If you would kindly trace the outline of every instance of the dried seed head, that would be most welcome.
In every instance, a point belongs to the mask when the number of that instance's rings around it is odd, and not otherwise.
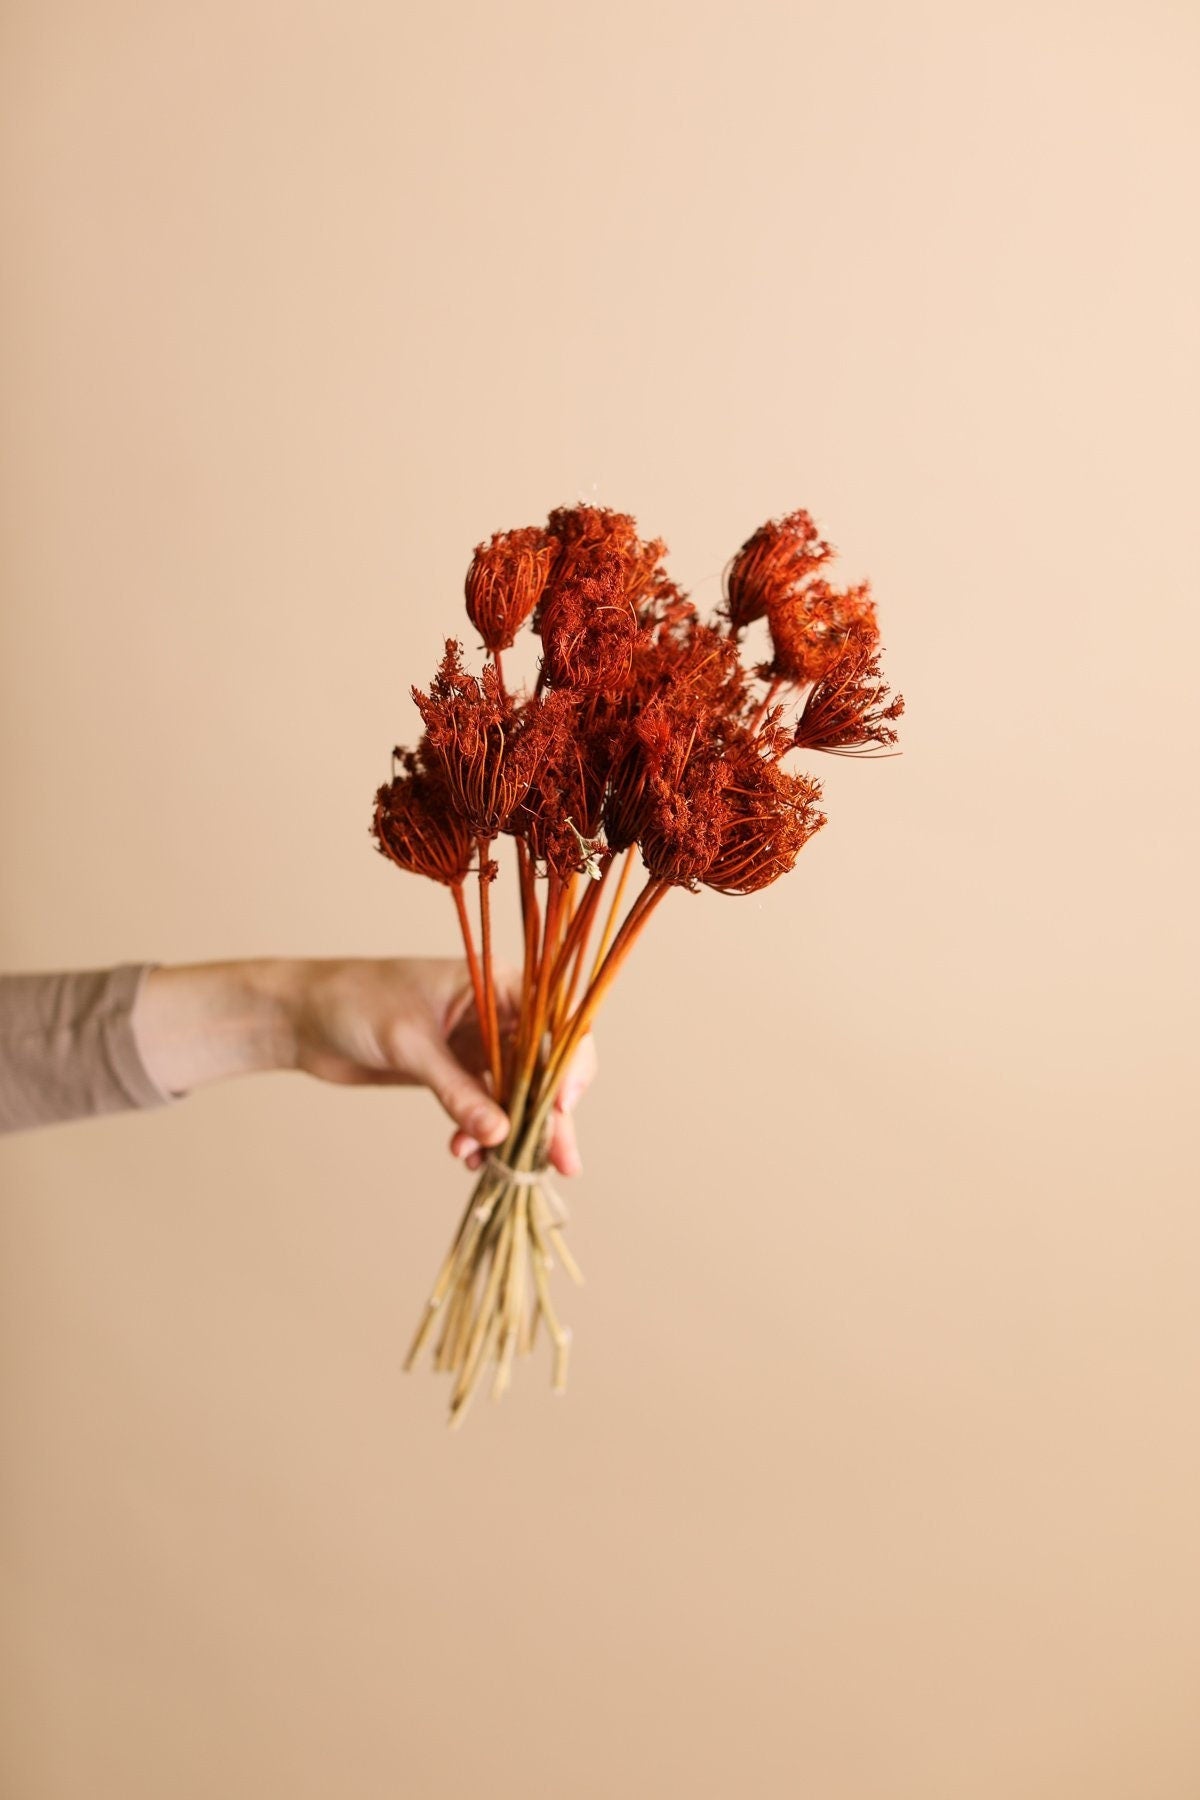
[[[426,728],[422,751],[423,762],[435,767],[472,836],[490,838],[505,829],[530,788],[544,745],[526,729],[525,715],[502,690],[496,670],[489,664],[478,679],[463,666],[461,644],[447,639],[446,652],[427,695],[414,687],[413,696]]]
[[[578,694],[616,692],[627,683],[637,632],[637,616],[624,591],[624,566],[619,555],[599,552],[589,561],[576,563],[566,577],[556,580],[542,605],[539,621],[545,656],[545,673],[551,686]]]
[[[589,562],[598,554],[615,554],[625,560],[636,556],[639,546],[635,520],[632,516],[606,508],[580,504],[575,506],[555,508],[548,517],[547,530],[557,541],[559,549],[553,572],[555,582],[564,577],[576,564]]]
[[[509,648],[539,602],[559,548],[558,541],[540,528],[532,527],[493,534],[489,542],[477,545],[465,582],[466,610],[488,650],[494,652]]]
[[[769,748],[765,755],[753,742],[745,742],[726,754],[724,797],[726,812],[721,843],[703,878],[704,885],[727,894],[756,893],[791,870],[802,847],[827,821],[818,807],[821,785],[809,776],[783,771]]]
[[[470,868],[473,844],[463,819],[455,811],[449,795],[427,776],[415,771],[397,777],[377,790],[372,832],[379,850],[403,870],[423,874],[449,887],[463,882]]]
[[[626,685],[639,628],[671,607],[687,603],[661,565],[667,547],[661,539],[641,541],[632,515],[581,505],[552,511],[547,526],[559,547],[534,624],[541,633],[546,650],[545,673],[552,685],[588,694],[616,693]]]
[[[870,754],[869,745],[884,747],[897,743],[897,734],[891,723],[905,712],[902,694],[888,701],[889,689],[882,676],[877,635],[874,630],[854,626],[849,633],[838,658],[809,691],[792,740],[797,747],[839,754]]]
[[[727,818],[723,776],[719,756],[706,748],[697,753],[689,742],[675,740],[669,746],[662,773],[649,781],[649,811],[640,840],[643,859],[650,873],[667,882],[697,891],[720,849]]]
[[[824,579],[815,579],[802,589],[770,605],[768,619],[774,656],[767,672],[773,677],[801,685],[820,680],[841,657],[852,634],[863,640],[877,635],[875,605],[867,582],[842,590],[835,590]]]
[[[584,867],[580,844],[598,838],[609,760],[605,734],[596,728],[594,708],[571,693],[553,691],[537,703],[537,722],[530,729],[541,734],[544,744],[536,778],[508,829],[525,840],[536,863],[551,867],[563,877]]]
[[[832,548],[819,535],[811,516],[802,509],[761,525],[742,546],[728,566],[725,577],[726,615],[735,638],[750,624],[763,617],[834,555]]]
[[[674,727],[671,711],[662,699],[653,699],[627,723],[619,752],[613,763],[604,805],[604,828],[607,841],[615,854],[625,850],[643,835],[653,808],[652,780],[660,773],[669,748]]]

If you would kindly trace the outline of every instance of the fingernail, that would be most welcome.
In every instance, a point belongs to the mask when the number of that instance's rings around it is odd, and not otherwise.
[[[584,1085],[576,1079],[566,1081],[561,1091],[560,1100],[561,1110],[566,1111],[572,1110],[582,1095]]]

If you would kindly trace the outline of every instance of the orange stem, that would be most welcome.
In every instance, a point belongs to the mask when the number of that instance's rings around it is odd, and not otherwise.
[[[521,1023],[525,1019],[533,984],[539,921],[535,882],[532,863],[523,840],[517,836],[514,840],[517,860],[524,943],[522,982]]]
[[[487,1012],[484,986],[470,921],[463,890],[462,881],[453,884],[451,888],[465,949],[480,1032],[486,1048],[487,1042]]]
[[[592,980],[577,1010],[567,1023],[564,1033],[554,1045],[541,1081],[537,1105],[524,1135],[524,1148],[528,1153],[534,1150],[552,1105],[557,1088],[571,1056],[586,1033],[602,1000],[651,913],[668,891],[671,884],[652,876],[636,898],[620,928],[597,974]]]
[[[481,932],[484,1002],[486,1021],[484,1040],[491,1070],[496,1098],[503,1102],[503,1071],[498,1018],[495,994],[490,905],[490,881],[487,875],[491,840],[482,837],[477,840],[479,859],[479,899]]]
[[[611,942],[624,893],[634,861],[631,847],[626,853],[605,925],[593,964],[590,979],[594,979]]]
[[[555,990],[557,994],[551,1025],[552,1036],[557,1036],[571,1008],[582,971],[587,948],[600,905],[602,893],[613,863],[611,856],[604,866],[598,879],[589,883],[589,890],[577,909],[560,958],[561,965]]]
[[[605,865],[598,880],[588,880],[588,889],[571,916],[553,967],[550,985],[551,994],[556,996],[554,1011],[556,1017],[561,1010],[561,985],[566,976],[572,956],[577,954],[581,938],[585,939],[590,933],[591,925],[608,870],[611,866],[611,861]]]
[[[557,935],[558,918],[562,901],[562,885],[551,869],[548,873],[545,913],[540,949],[535,944],[536,964],[536,978],[517,1081],[518,1088],[525,1094],[532,1082],[545,1029],[546,1007],[551,960],[551,947]]]

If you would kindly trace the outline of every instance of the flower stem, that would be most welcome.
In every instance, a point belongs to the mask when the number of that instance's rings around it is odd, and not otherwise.
[[[517,1167],[528,1167],[548,1118],[558,1086],[570,1058],[586,1033],[599,1006],[625,958],[650,915],[669,889],[670,884],[652,876],[636,898],[574,1014],[570,1017],[560,1038],[555,1042],[540,1083],[537,1100],[524,1128]]]
[[[516,1071],[508,1108],[512,1128],[503,1153],[506,1158],[522,1136],[523,1112],[534,1078],[544,1036],[550,967],[550,948],[557,934],[557,922],[562,900],[562,886],[552,869],[548,874],[546,904],[540,947],[538,937],[535,898],[531,918],[527,925],[527,959],[532,949],[534,977],[531,998],[523,1008]],[[531,872],[530,886],[535,886]]]
[[[626,852],[608,915],[588,981],[594,980],[611,943],[624,893],[634,861],[632,849]]]
[[[486,1019],[487,1015],[485,989],[464,894],[462,881],[453,884],[451,888],[461,931],[471,982],[476,1013],[485,1045],[487,1041]]]
[[[575,978],[571,980],[569,991],[564,985],[574,957],[577,963],[591,930],[594,917],[611,863],[611,858],[605,865],[598,880],[587,882],[587,890],[572,915],[562,940],[562,945],[556,958],[550,982],[552,1029],[559,1025],[569,1004],[569,996],[575,985]]]
[[[492,947],[489,868],[491,839],[480,837],[477,841],[479,857],[479,906],[480,910],[484,1012],[481,1016],[481,1028],[493,1081],[493,1091],[498,1101],[503,1102],[503,1070],[498,1019],[495,994]]]
[[[529,1015],[531,1000],[536,978],[537,955],[540,927],[540,912],[536,891],[536,878],[531,855],[522,839],[518,837],[514,840],[518,866],[524,942],[521,1006],[518,1026],[517,1067],[522,1066],[525,1025]]]

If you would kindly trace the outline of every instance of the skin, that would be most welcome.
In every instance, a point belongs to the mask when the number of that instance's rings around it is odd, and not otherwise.
[[[263,959],[169,966],[149,971],[133,1013],[133,1028],[146,1069],[162,1089],[179,1095],[211,1081],[257,1071],[298,1070],[333,1084],[425,1086],[434,1094],[454,1124],[450,1153],[478,1169],[486,1149],[504,1142],[509,1121],[484,1084],[485,1063],[465,961],[449,958],[349,959]],[[556,1102],[548,1157],[563,1176],[578,1174],[581,1166],[571,1112],[596,1072],[595,1049],[589,1035],[571,1063]],[[502,1028],[512,1029],[520,990],[519,977],[509,968],[497,969],[497,998]]]

